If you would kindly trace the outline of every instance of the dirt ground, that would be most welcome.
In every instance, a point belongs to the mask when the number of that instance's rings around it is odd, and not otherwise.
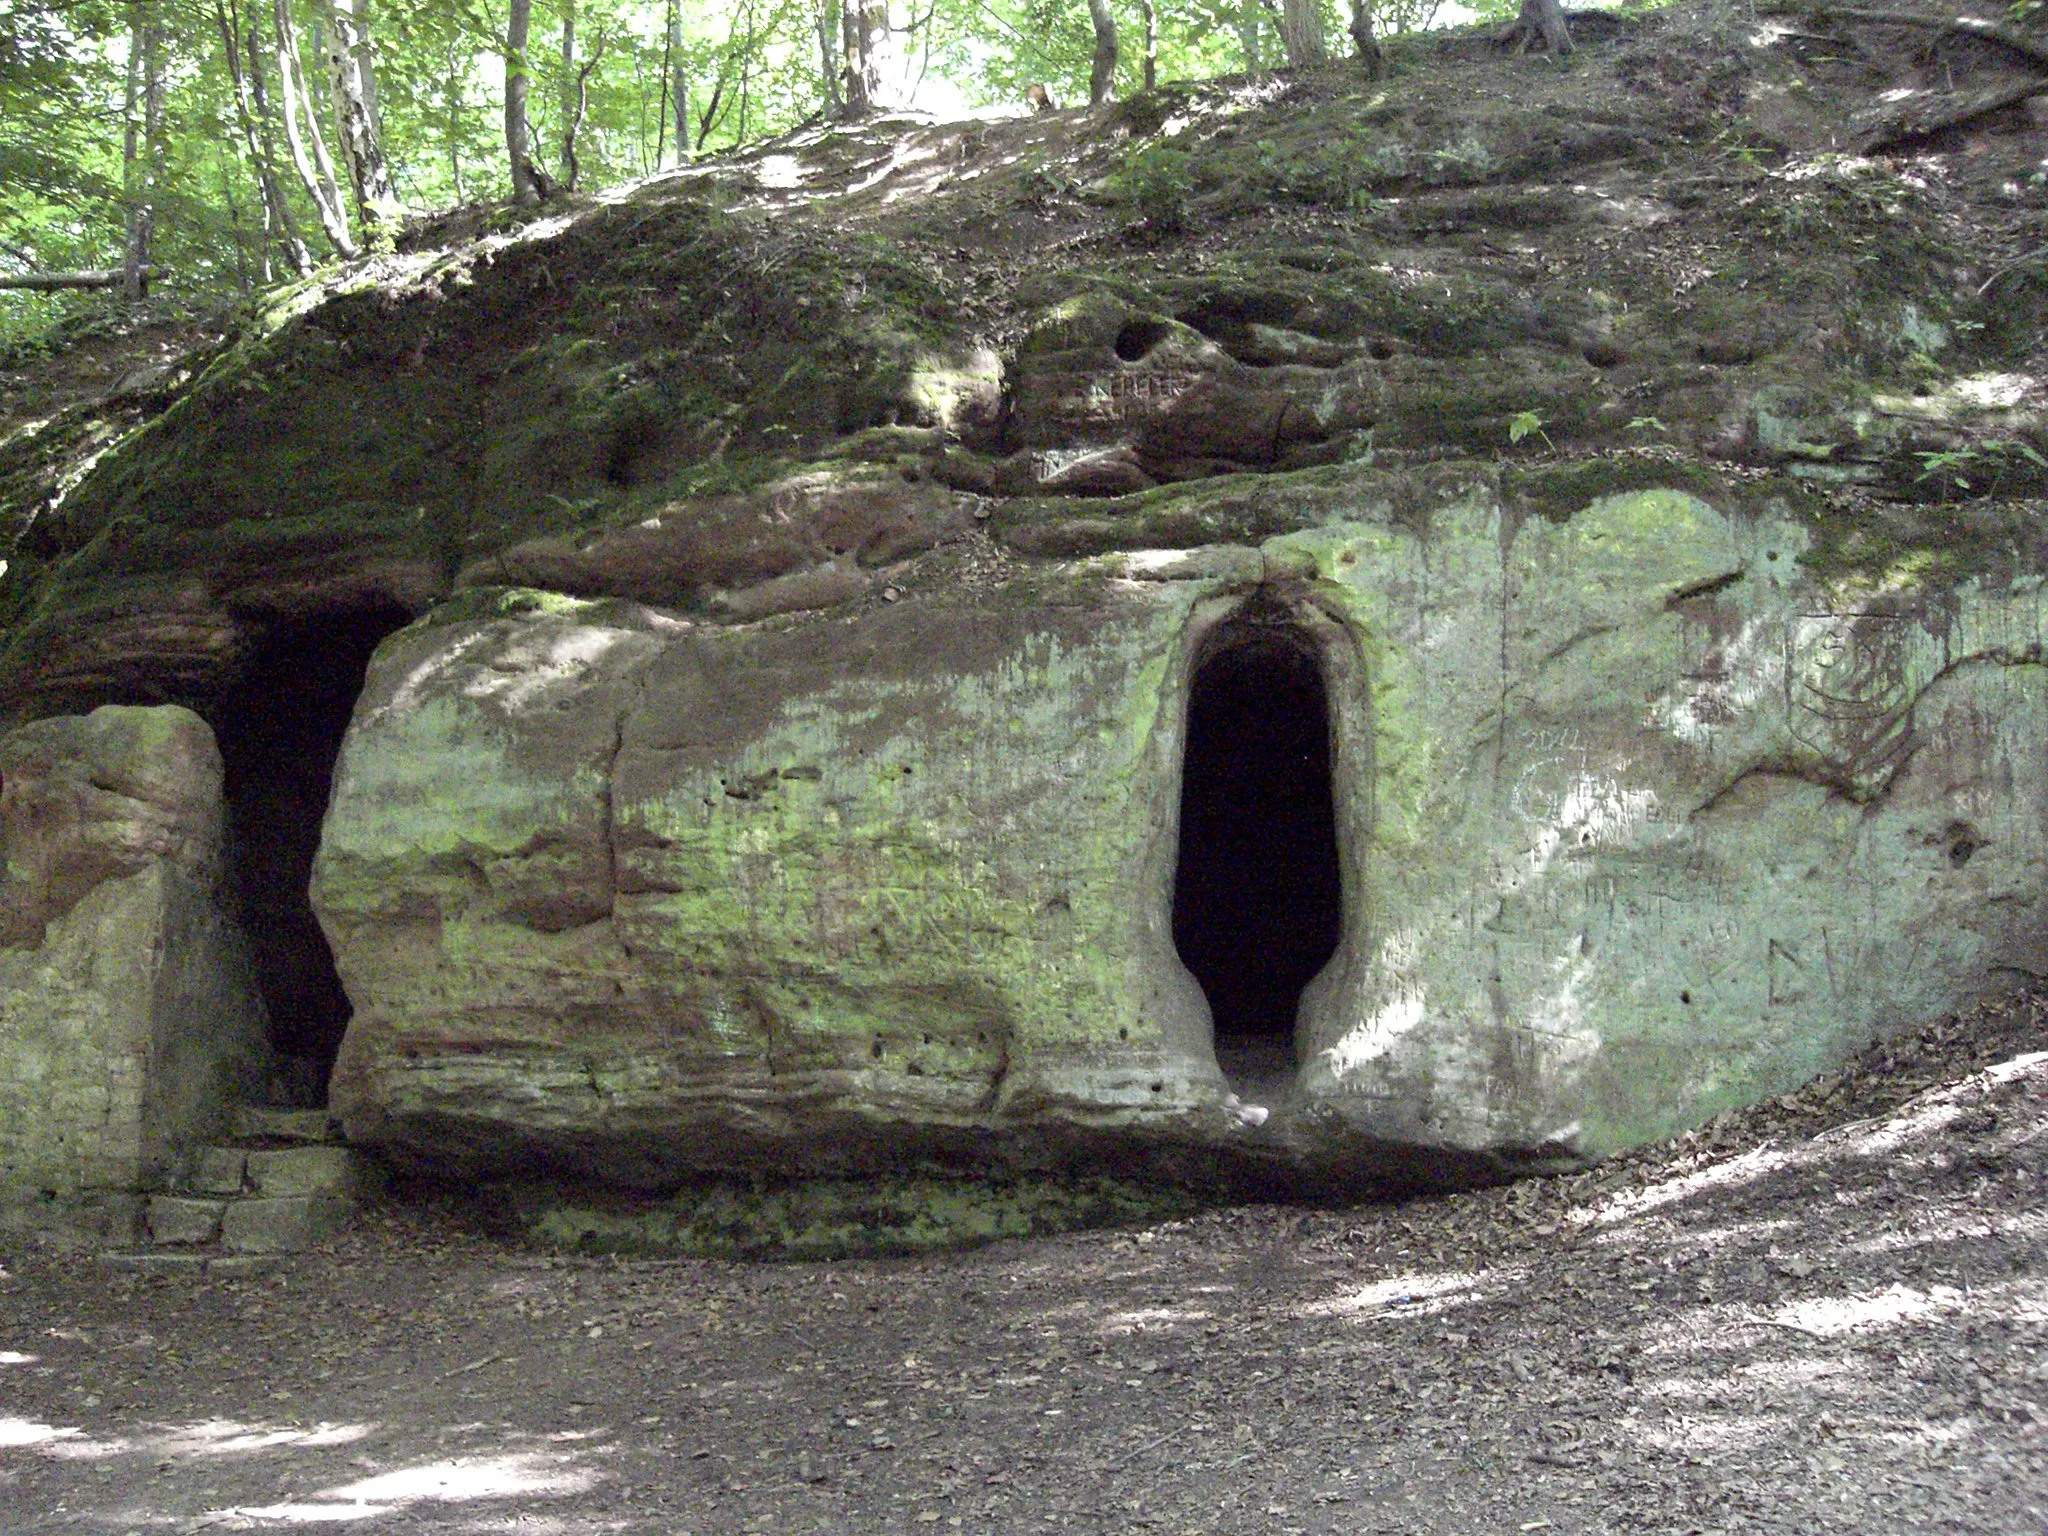
[[[2048,995],[1996,1002],[1865,1057],[1848,1073],[1582,1176],[1394,1206],[1225,1209],[1145,1230],[1091,1232],[920,1259],[775,1266],[559,1259],[494,1243],[455,1205],[390,1202],[331,1247],[254,1278],[138,1278],[29,1238],[0,1238],[0,1531],[144,1533],[343,1527],[380,1532],[1110,1531],[1215,1532],[2043,1532],[2048,1517]]]

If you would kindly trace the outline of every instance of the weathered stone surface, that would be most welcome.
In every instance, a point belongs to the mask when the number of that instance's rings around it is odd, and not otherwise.
[[[202,1199],[160,1195],[150,1198],[148,1219],[151,1241],[164,1245],[198,1245],[212,1242],[219,1236],[225,1202],[218,1199]]]
[[[132,1190],[102,1189],[59,1191],[50,1188],[0,1182],[0,1229],[31,1231],[41,1240],[69,1246],[102,1248],[111,1245],[131,1244],[146,1236],[146,1197]]]
[[[347,1227],[355,1209],[349,1200],[330,1194],[309,1194],[275,1198],[246,1199],[230,1203],[222,1221],[222,1239],[234,1254],[264,1254],[299,1251],[331,1239]]]
[[[1078,1149],[1185,1172],[1194,1153],[1314,1179],[1458,1180],[1488,1168],[1567,1163],[1666,1133],[1804,1079],[1868,1037],[2048,964],[2040,925],[2048,715],[2036,695],[2045,617],[2035,577],[1932,585],[1831,576],[1788,510],[1728,514],[1675,490],[1596,499],[1568,518],[1518,518],[1482,493],[1440,508],[1419,530],[1349,498],[1329,479],[1327,524],[1249,550],[1102,556],[971,601],[927,595],[844,622],[718,632],[619,604],[456,619],[396,636],[380,653],[339,774],[315,892],[358,1012],[334,1084],[351,1136],[431,1161],[510,1170],[540,1157],[617,1180],[657,1183],[695,1169],[857,1167],[912,1152],[1027,1163]],[[1261,1128],[1232,1111],[1210,1047],[1208,1011],[1167,934],[1187,683],[1204,636],[1251,598],[1285,610],[1319,653],[1331,704],[1346,909],[1341,947],[1303,1001],[1295,1089]]]
[[[241,1193],[244,1187],[248,1153],[244,1149],[233,1147],[206,1147],[199,1153],[190,1183],[190,1189],[201,1194],[234,1195]]]
[[[183,1146],[217,1127],[229,1098],[258,1079],[266,1052],[245,949],[220,904],[221,768],[209,729],[183,708],[105,707],[88,716],[46,719],[0,738],[0,926],[0,1183],[57,1191],[145,1188],[172,1168]]]
[[[335,1194],[353,1200],[367,1193],[376,1184],[374,1174],[365,1167],[360,1156],[344,1146],[305,1146],[276,1150],[250,1152],[247,1157],[248,1180],[260,1195],[270,1197],[312,1194]]]
[[[2017,267],[1977,271],[2010,228],[2009,203],[1836,153],[1851,125],[1784,47],[1730,34],[1748,99],[1675,101],[1626,54],[1582,48],[1589,90],[1444,78],[1487,45],[1434,40],[1402,89],[1365,99],[1333,73],[1253,103],[1233,84],[1184,87],[1098,122],[820,128],[449,250],[418,249],[281,294],[148,423],[59,420],[0,442],[0,496],[14,512],[0,678],[5,719],[137,698],[260,711],[251,658],[346,613],[436,613],[386,646],[355,724],[317,880],[357,1017],[334,1082],[350,1131],[420,1162],[504,1174],[564,1168],[645,1186],[696,1172],[1089,1164],[1187,1179],[1442,1180],[1592,1157],[1792,1083],[1863,1035],[2038,969],[2040,718],[2034,597],[2048,526],[1997,501],[2048,489],[2038,345],[2048,291]],[[1291,622],[1330,696],[1345,904],[1342,946],[1303,1004],[1290,1089],[1235,1104],[1168,934],[1189,674],[1244,604]],[[0,898],[0,1112],[34,1104],[50,1185],[148,1098],[147,1070],[92,1021],[145,1007],[125,963],[178,862],[155,821],[121,812],[105,846],[24,843]],[[1786,153],[1769,197],[1725,173],[1725,142],[1672,127],[1707,109]]]
[[[234,1135],[247,1140],[261,1140],[303,1143],[324,1143],[334,1140],[336,1130],[326,1109],[286,1109],[267,1106],[245,1106],[237,1107],[233,1119]]]
[[[1063,581],[980,600],[904,603],[863,618],[850,668],[842,634],[800,627],[719,633],[620,605],[467,620],[406,632],[380,652],[343,760],[314,885],[356,1012],[333,1085],[351,1139],[500,1165],[529,1149],[612,1178],[659,1183],[695,1167],[744,1168],[785,1153],[813,1166],[871,1166],[923,1143],[964,1152],[998,1122],[1199,1144],[1226,1091],[1202,1048],[1199,994],[1173,964],[1161,906],[1171,870],[1159,840],[1158,768],[1139,769],[1196,586],[1148,582],[1072,589]]]

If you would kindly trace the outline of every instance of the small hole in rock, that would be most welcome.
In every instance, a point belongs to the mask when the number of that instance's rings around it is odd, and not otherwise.
[[[1391,343],[1384,340],[1375,339],[1369,343],[1367,348],[1369,356],[1375,360],[1385,361],[1391,359],[1395,355],[1395,350]]]
[[[1682,990],[1679,995],[1679,999],[1683,1005],[1690,1005],[1692,1002],[1692,996],[1689,990]]]
[[[1132,319],[1121,328],[1114,341],[1114,349],[1117,357],[1126,362],[1139,362],[1171,334],[1172,328],[1168,323],[1155,319]]]

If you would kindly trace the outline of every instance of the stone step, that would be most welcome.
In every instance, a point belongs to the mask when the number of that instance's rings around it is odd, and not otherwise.
[[[232,1135],[237,1141],[313,1144],[340,1144],[340,1132],[326,1109],[293,1109],[264,1106],[239,1106],[235,1112]]]
[[[347,1146],[322,1144],[260,1149],[218,1145],[204,1147],[188,1159],[186,1176],[177,1181],[175,1192],[210,1196],[336,1194],[355,1201],[375,1192],[380,1182],[376,1168]]]
[[[186,1172],[169,1192],[150,1197],[146,1215],[149,1239],[160,1248],[217,1249],[240,1255],[294,1252],[326,1242],[347,1226],[360,1202],[374,1194],[382,1183],[379,1170],[345,1145],[320,1144],[260,1148],[220,1145],[201,1148],[188,1160]]]
[[[147,1217],[151,1241],[158,1246],[191,1249],[219,1248],[230,1254],[274,1254],[300,1251],[328,1241],[346,1228],[357,1209],[355,1200],[331,1192],[218,1200],[159,1195],[150,1199]]]

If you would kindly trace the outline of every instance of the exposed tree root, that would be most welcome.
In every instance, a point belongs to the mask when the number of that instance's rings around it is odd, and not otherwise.
[[[1971,96],[1950,110],[1925,117],[1916,112],[1905,113],[1878,127],[1865,137],[1860,146],[1863,153],[1872,154],[1927,138],[1947,130],[1967,125],[2037,95],[2048,94],[2048,78]]]
[[[2048,70],[2048,45],[1991,20],[1966,15],[1940,16],[1910,12],[1823,4],[1817,7],[1773,7],[1762,14],[1800,16],[1817,24],[1828,21],[1851,21],[1882,25],[1892,25],[1972,37],[1995,43],[2030,60],[2035,66]]]

